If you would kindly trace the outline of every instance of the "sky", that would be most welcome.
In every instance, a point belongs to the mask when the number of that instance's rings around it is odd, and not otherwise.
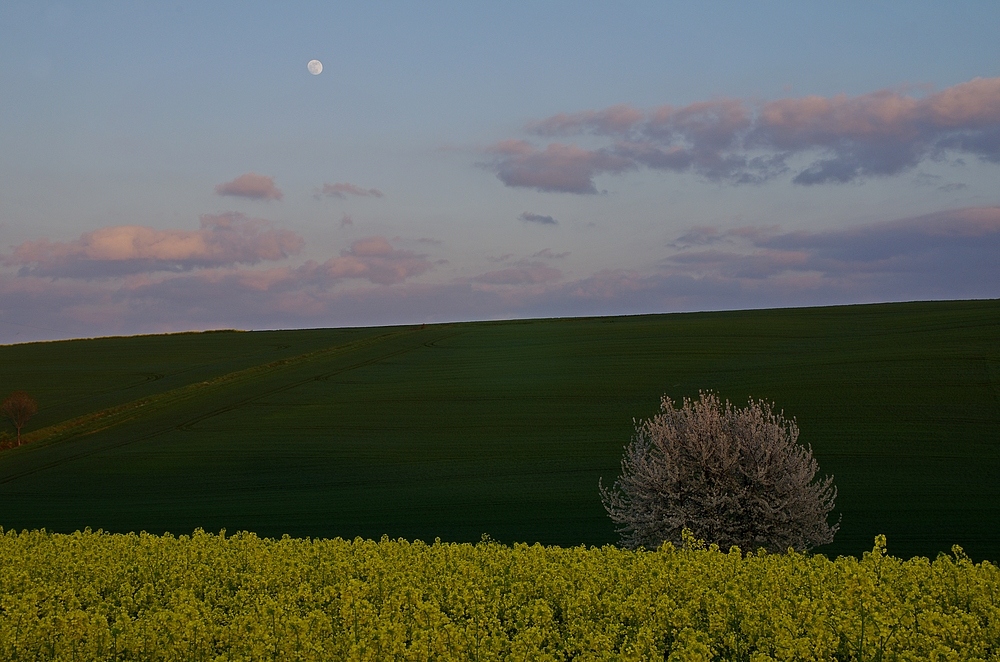
[[[286,2],[56,2],[8,0],[0,5],[0,343],[221,328],[306,328],[999,297],[1000,286],[1000,2],[509,2]],[[313,58],[324,63],[319,76],[306,69]]]

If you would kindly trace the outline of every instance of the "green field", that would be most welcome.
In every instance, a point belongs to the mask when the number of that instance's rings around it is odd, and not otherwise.
[[[883,532],[893,556],[934,555],[958,542],[974,558],[1000,559],[1000,300],[595,318],[466,323],[381,328],[179,334],[0,346],[0,395],[19,388],[34,394],[41,408],[26,430],[36,441],[0,454],[0,526],[68,532],[88,526],[113,531],[251,530],[265,536],[389,537],[475,541],[486,533],[496,540],[599,545],[617,540],[597,494],[598,477],[612,482],[635,419],[654,414],[664,391],[677,399],[709,388],[741,404],[749,396],[773,401],[800,424],[802,441],[812,445],[823,472],[835,475],[842,529],[826,554],[861,554]]]

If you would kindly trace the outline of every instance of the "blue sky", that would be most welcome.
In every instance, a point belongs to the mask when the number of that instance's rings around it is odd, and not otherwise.
[[[0,9],[0,342],[210,328],[282,328],[831,304],[876,301],[1000,296],[1000,6],[993,3],[508,3],[484,8],[473,3],[55,3],[14,1]],[[324,63],[322,75],[310,76],[305,64],[314,57]]]

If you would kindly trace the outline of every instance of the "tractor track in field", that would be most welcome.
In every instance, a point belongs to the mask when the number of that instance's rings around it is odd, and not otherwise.
[[[112,386],[99,391],[93,391],[83,396],[65,400],[60,404],[64,406],[92,400],[110,392],[121,392],[144,387],[165,378],[176,378],[187,373],[216,365],[214,362],[203,362],[197,364],[189,365],[181,369],[168,373],[138,371],[132,374],[142,378],[141,379],[124,387]],[[289,349],[292,345],[279,343],[265,346],[271,350],[279,352]],[[271,352],[264,350],[260,350],[247,355],[248,359]],[[103,411],[115,408],[107,406]],[[40,411],[46,411],[47,407],[42,407]],[[145,397],[156,397],[158,394]],[[217,375],[214,379],[225,375]],[[242,368],[239,370],[246,370],[250,368]],[[73,418],[82,418],[86,415]],[[274,359],[279,362],[282,359]]]
[[[340,368],[301,379],[294,382],[269,389],[231,404],[194,417],[170,429],[186,430],[203,421],[228,412],[233,411],[262,398],[294,389],[313,381],[326,381],[337,375],[371,365],[396,356],[409,353],[427,345],[427,342],[422,344],[404,348],[362,361]],[[461,332],[456,332],[437,339],[438,340],[451,337]],[[162,434],[168,430],[163,430],[155,434]]]
[[[65,431],[56,431],[50,435],[57,438],[51,442],[48,437],[36,441],[49,441],[45,446],[68,441],[129,422],[148,409],[143,409],[148,405],[169,406],[204,393],[204,389],[223,388],[247,379],[253,379],[327,355],[355,351],[420,331],[420,329],[408,329],[319,350],[226,374],[207,382],[186,385],[177,389],[74,419],[79,424]],[[173,431],[190,429],[202,421],[240,408],[256,400],[293,389],[313,381],[327,380],[337,375],[378,363],[387,359],[426,347],[429,343],[423,342],[385,353],[335,369],[272,388],[193,417],[179,424],[169,426],[122,441],[84,450],[11,474],[0,476],[0,484],[11,483],[21,478],[39,473],[100,453],[121,448],[154,438]],[[124,416],[110,421],[105,425],[92,428],[87,423],[100,417],[105,412],[111,412],[111,416],[124,411]],[[447,339],[463,332],[456,331],[429,342]]]

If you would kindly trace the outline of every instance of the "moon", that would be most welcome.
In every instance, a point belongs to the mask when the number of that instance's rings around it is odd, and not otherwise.
[[[323,70],[323,64],[318,60],[313,59],[308,62],[307,67],[308,71],[313,75],[319,75]]]

